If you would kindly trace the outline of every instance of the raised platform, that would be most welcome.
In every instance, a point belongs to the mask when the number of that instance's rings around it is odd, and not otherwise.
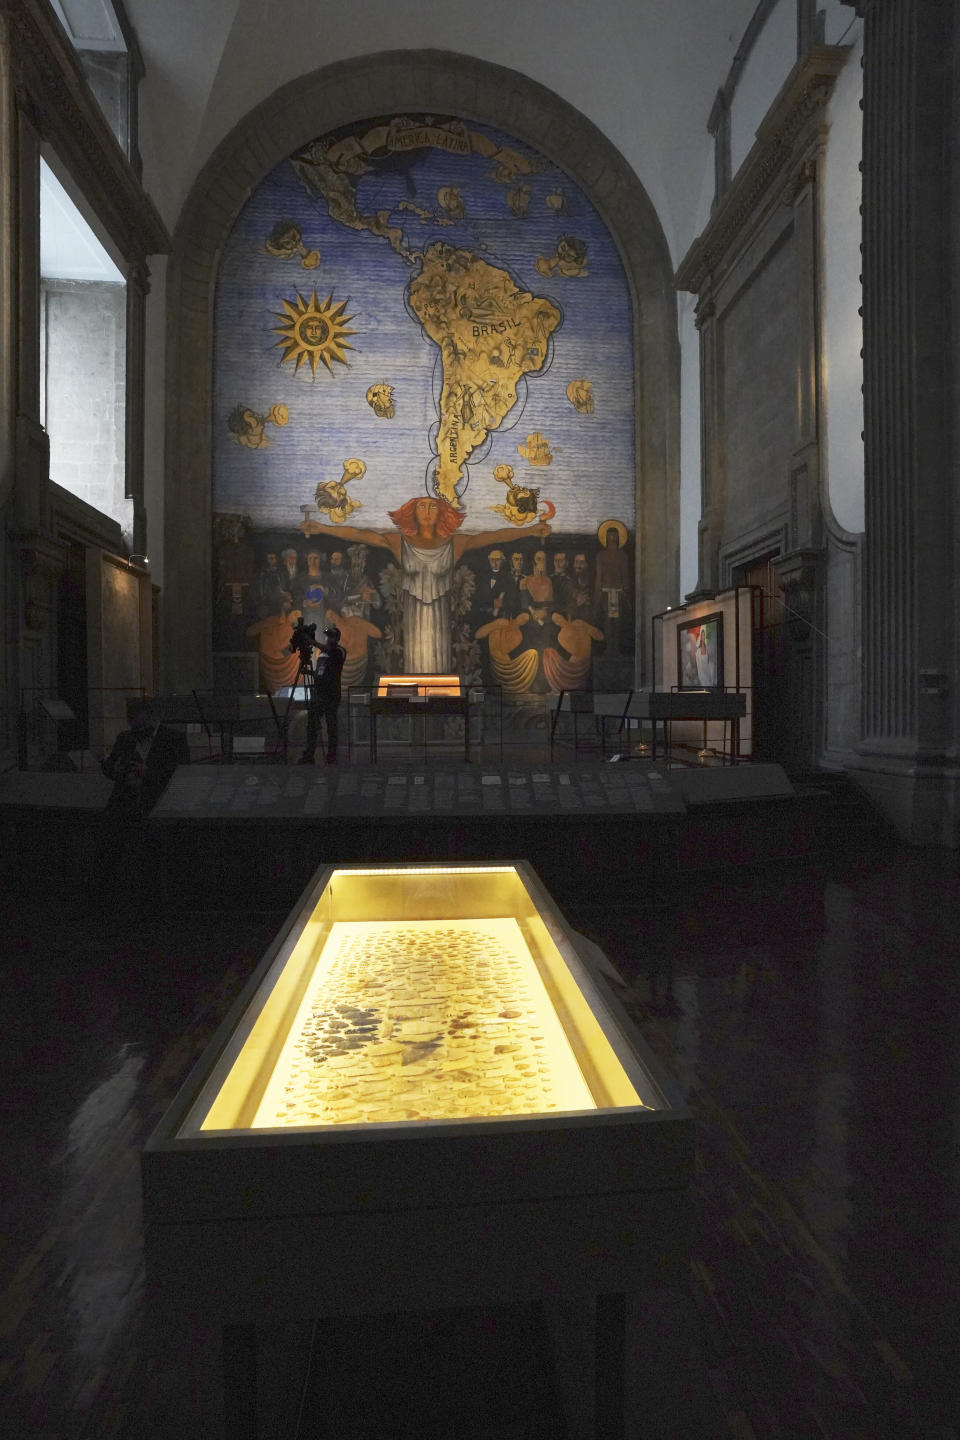
[[[301,886],[319,861],[529,859],[558,897],[587,885],[596,896],[641,900],[664,892],[693,864],[725,864],[728,848],[734,864],[809,851],[811,841],[805,814],[780,766],[741,766],[720,771],[679,772],[651,762],[479,765],[419,762],[365,767],[195,767],[179,770],[147,823],[149,843],[166,896],[184,898],[212,887],[228,903],[255,903],[258,895],[273,902]]]
[[[178,771],[148,822],[149,841],[166,894],[182,897],[211,886],[228,903],[255,903],[252,897],[269,895],[271,903],[301,887],[319,862],[454,858],[468,860],[528,858],[560,897],[584,883],[602,892],[625,881],[657,885],[677,868],[680,824],[687,808],[661,768],[637,764],[474,765],[433,762],[346,768],[234,766],[217,771],[199,767]]]
[[[530,860],[558,899],[588,889],[592,897],[640,902],[660,896],[695,873],[800,856],[817,849],[818,803],[797,794],[779,765],[667,768],[646,760],[471,764],[432,757],[378,765],[306,766],[270,764],[194,765],[180,768],[140,832],[144,882],[166,906],[270,908],[289,901],[321,861],[462,860]],[[109,854],[111,836],[101,810],[110,788],[100,777],[25,774],[0,777],[0,820],[6,832],[9,878],[29,863],[65,885],[85,886],[99,854]],[[135,830],[123,842],[136,846]],[[27,848],[16,843],[26,833]]]
[[[563,817],[581,819],[591,816],[682,814],[687,806],[674,781],[660,765],[634,764],[461,765],[432,761],[362,767],[278,766],[180,767],[152,813],[151,822],[194,820],[275,820],[314,824],[321,819],[368,823],[471,816],[480,820],[510,816],[554,821]]]

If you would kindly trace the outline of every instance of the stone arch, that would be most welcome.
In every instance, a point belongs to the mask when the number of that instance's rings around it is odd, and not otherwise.
[[[169,265],[166,391],[164,614],[164,685],[177,690],[208,686],[212,678],[210,565],[214,293],[221,250],[242,206],[266,174],[307,140],[342,126],[388,112],[431,111],[498,127],[533,145],[569,174],[593,202],[618,246],[632,297],[635,365],[632,378],[636,430],[637,596],[637,657],[650,684],[647,618],[676,601],[679,579],[679,347],[673,269],[659,217],[638,178],[614,146],[589,120],[551,91],[515,71],[472,58],[439,51],[397,51],[340,62],[288,83],[251,111],[219,145],[197,177],[176,226]]]

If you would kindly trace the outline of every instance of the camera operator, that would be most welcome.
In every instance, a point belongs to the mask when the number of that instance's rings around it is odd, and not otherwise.
[[[338,739],[338,712],[341,696],[341,674],[347,653],[339,644],[341,631],[333,624],[324,629],[324,641],[319,645],[314,667],[314,681],[308,707],[306,746],[298,764],[314,764],[321,716],[325,719],[327,736],[326,763],[336,763]],[[290,650],[300,648],[301,642],[297,641],[295,631]],[[312,626],[303,628],[314,631]]]

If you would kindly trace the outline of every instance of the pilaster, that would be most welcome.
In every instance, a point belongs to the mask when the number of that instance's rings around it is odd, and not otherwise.
[[[952,130],[954,11],[935,0],[870,0],[864,7],[863,260],[866,535],[864,558],[863,702],[857,775],[909,840],[958,844],[957,678],[956,444],[949,398],[957,348],[951,306],[951,198],[960,168]]]
[[[782,678],[786,692],[792,699],[791,727],[784,756],[790,770],[801,773],[810,769],[816,757],[817,727],[820,712],[821,670],[820,638],[822,632],[823,586],[826,561],[823,551],[800,548],[779,556],[774,563],[778,584],[783,594],[788,644],[783,651],[786,671]]]
[[[17,285],[15,217],[16,195],[14,152],[16,134],[12,52],[6,16],[0,11],[0,615],[4,616],[14,589],[13,578],[17,569],[15,550],[8,537],[10,511],[15,487],[15,354]],[[10,763],[14,740],[11,718],[15,712],[17,667],[13,625],[4,623],[0,643],[0,768]]]
[[[698,584],[689,599],[702,598],[716,593],[720,587],[719,570],[719,538],[723,532],[725,488],[725,470],[722,444],[720,350],[717,328],[716,304],[709,283],[697,302],[695,321],[700,337],[701,509],[698,529]]]
[[[757,140],[677,271],[677,287],[696,293],[701,365],[701,506],[698,584],[690,599],[704,598],[737,582],[747,566],[774,557],[795,621],[788,625],[777,680],[792,726],[780,758],[795,773],[806,773],[817,763],[825,694],[822,612],[826,567],[822,497],[821,253],[821,173],[826,140],[825,108],[849,51],[814,43],[817,27],[808,7],[801,15],[800,38],[805,48],[757,132]],[[722,116],[715,106],[714,119],[720,137]]]

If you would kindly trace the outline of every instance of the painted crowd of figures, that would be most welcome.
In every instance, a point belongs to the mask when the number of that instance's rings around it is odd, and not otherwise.
[[[220,516],[216,525],[215,644],[220,651],[257,650],[261,685],[274,691],[294,678],[297,660],[287,650],[292,623],[301,615],[307,624],[337,623],[347,655],[343,687],[370,683],[377,673],[432,673],[454,669],[469,683],[499,684],[512,697],[591,687],[596,658],[630,665],[633,650],[632,587],[626,529],[620,521],[604,521],[596,538],[552,537],[548,525],[464,535],[462,511],[421,495],[391,513],[392,532],[312,523],[309,536],[284,541],[251,533],[243,516]]]

